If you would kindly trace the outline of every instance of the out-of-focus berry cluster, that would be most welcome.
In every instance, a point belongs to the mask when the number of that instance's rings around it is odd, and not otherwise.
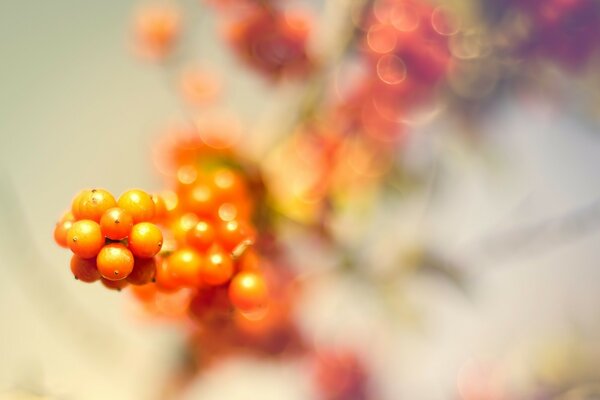
[[[314,59],[309,53],[307,46],[308,40],[312,30],[312,19],[308,14],[301,12],[284,8],[282,2],[266,0],[206,0],[207,4],[212,5],[218,12],[223,22],[225,39],[240,61],[253,70],[274,81],[283,78],[298,78],[305,77],[314,69]]]

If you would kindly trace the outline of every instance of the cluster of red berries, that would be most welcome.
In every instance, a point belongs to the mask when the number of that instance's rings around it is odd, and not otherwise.
[[[307,75],[312,69],[314,63],[307,50],[307,43],[311,30],[311,21],[308,15],[302,13],[289,10],[282,11],[272,6],[265,6],[256,1],[254,6],[248,7],[228,23],[225,34],[227,40],[239,59],[252,69],[271,79],[279,79],[283,77],[302,77]]]
[[[408,119],[411,112],[430,102],[438,86],[444,79],[451,65],[452,58],[448,45],[448,36],[453,29],[442,8],[435,8],[424,2],[409,0],[381,0],[368,14],[362,27],[364,33],[361,47],[364,72],[353,92],[339,104],[337,111],[340,119],[338,123],[350,130],[361,132],[375,139],[387,141],[398,139],[403,132],[403,123]]]
[[[121,289],[129,283],[137,285],[146,284],[154,278],[155,268],[155,257],[161,250],[163,243],[163,234],[154,222],[162,219],[163,201],[157,196],[152,196],[140,190],[129,190],[122,194],[117,201],[110,192],[102,189],[82,190],[74,199],[71,210],[65,213],[55,227],[54,236],[56,243],[72,251],[71,269],[76,279],[86,282],[94,282],[100,279],[105,286],[115,289]]]

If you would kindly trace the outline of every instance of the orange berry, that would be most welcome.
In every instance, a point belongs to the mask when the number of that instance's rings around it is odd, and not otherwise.
[[[176,192],[170,191],[165,191],[161,193],[161,197],[164,203],[165,207],[166,217],[169,218],[177,214],[180,208],[179,197]]]
[[[152,283],[147,283],[147,284],[136,286],[131,287],[131,292],[140,302],[148,303],[154,300],[157,292],[156,284]],[[120,280],[116,282],[121,282]]]
[[[104,244],[105,239],[101,232],[100,226],[97,222],[89,220],[81,220],[73,223],[72,227],[68,230],[67,239],[68,245],[71,250],[74,253],[83,258],[91,258],[97,255]]]
[[[218,226],[218,242],[228,251],[232,251],[245,240],[248,240],[254,243],[255,237],[254,230],[246,223],[236,220],[224,222]]]
[[[245,181],[239,173],[229,168],[221,168],[212,173],[212,183],[215,189],[215,195],[220,202],[234,202],[243,198],[246,194],[246,186]]]
[[[153,201],[155,208],[154,221],[158,222],[162,222],[167,217],[168,213],[167,206],[165,201],[162,196],[161,196],[157,194],[152,194],[151,197]]]
[[[125,238],[129,235],[133,225],[133,219],[126,211],[118,207],[113,207],[104,212],[100,220],[100,225],[103,235],[113,240],[120,240]]]
[[[187,213],[177,218],[170,226],[170,229],[175,239],[178,243],[182,244],[186,243],[187,233],[194,228],[197,224],[199,220],[198,215],[191,213]]]
[[[67,237],[69,231],[73,224],[73,220],[65,220],[56,224],[54,231],[54,239],[57,244],[62,247],[67,248],[69,247]]]
[[[195,183],[188,192],[184,194],[184,206],[188,208],[192,212],[200,216],[210,217],[217,211],[218,205],[213,188],[205,183]]]
[[[197,251],[187,248],[186,248],[175,251],[167,260],[168,266],[168,270],[174,280],[183,286],[192,287],[198,286],[200,282],[200,269],[203,262],[201,255]]]
[[[216,232],[214,228],[211,224],[206,221],[199,221],[194,228],[188,231],[186,235],[187,243],[191,246],[200,251],[205,251],[214,244],[216,237]]]
[[[215,246],[208,251],[207,258],[204,263],[202,263],[200,270],[200,275],[202,282],[214,286],[224,284],[230,279],[233,274],[233,262],[229,254],[225,253],[221,248]]]
[[[97,269],[95,259],[85,259],[78,256],[74,254],[71,259],[70,263],[70,267],[73,274],[75,278],[83,282],[89,283],[94,282],[100,279],[100,275]]]
[[[268,291],[265,279],[259,274],[255,272],[239,272],[232,280],[229,286],[229,297],[233,305],[240,310],[246,312],[250,312],[255,311],[265,306],[268,301]]]
[[[86,191],[81,194],[78,199],[77,210],[77,219],[87,219],[99,222],[105,211],[117,205],[116,201],[110,192],[102,189],[91,189],[93,190]]]
[[[125,192],[120,197],[118,201],[118,206],[128,212],[132,217],[134,223],[149,221],[153,219],[155,212],[155,206],[151,196],[142,190],[133,189]]]
[[[160,291],[165,292],[173,292],[177,290],[181,287],[176,279],[170,271],[170,267],[166,260],[162,259],[157,262],[155,280],[156,286]]]
[[[134,259],[133,255],[129,249],[120,243],[112,243],[103,247],[98,254],[96,261],[98,270],[104,279],[116,281],[124,279],[132,272],[134,264]]]
[[[111,280],[103,278],[101,278],[101,281],[104,286],[109,289],[119,291],[128,286],[128,282],[124,279],[120,280]]]
[[[156,271],[156,262],[155,258],[134,258],[134,264],[133,269],[130,274],[126,278],[128,282],[134,285],[144,285],[153,281],[155,277]]]
[[[149,258],[155,256],[161,249],[163,242],[163,238],[161,230],[154,224],[149,222],[142,222],[133,226],[130,233],[128,242],[130,251],[137,257],[144,258]]]
[[[259,270],[260,264],[260,258],[256,251],[251,248],[247,248],[241,256],[237,263],[238,267],[240,271],[255,271]]]
[[[80,201],[84,196],[88,195],[91,190],[87,189],[80,191],[73,199],[71,205],[71,211],[73,215],[76,220],[82,219],[80,214],[79,207]]]

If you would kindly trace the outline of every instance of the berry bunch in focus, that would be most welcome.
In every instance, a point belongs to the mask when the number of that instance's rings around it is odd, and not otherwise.
[[[162,231],[155,223],[163,218],[164,204],[161,198],[136,189],[127,191],[116,200],[110,192],[102,189],[82,190],[73,200],[71,210],[65,213],[55,227],[54,236],[56,243],[72,251],[71,270],[76,279],[90,283],[99,280],[107,287],[120,290],[128,284],[143,285],[153,280],[156,268],[156,257],[163,245]]]

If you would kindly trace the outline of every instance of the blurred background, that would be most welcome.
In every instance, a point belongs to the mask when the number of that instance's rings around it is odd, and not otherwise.
[[[599,251],[600,247],[600,148],[593,55],[579,70],[543,61],[532,67],[519,52],[517,61],[506,61],[508,51],[503,47],[496,65],[480,64],[474,70],[496,74],[494,89],[477,96],[462,96],[459,82],[438,97],[434,112],[413,125],[393,157],[395,165],[422,178],[422,188],[409,193],[398,185],[370,196],[368,208],[356,195],[331,220],[331,228],[343,248],[352,249],[354,273],[337,267],[342,257],[336,250],[283,224],[280,233],[304,287],[294,314],[303,335],[316,346],[350,347],[362,358],[374,396],[338,399],[591,399],[600,397]],[[25,392],[58,399],[154,399],[168,382],[186,341],[176,325],[149,323],[133,306],[129,295],[75,282],[67,269],[68,255],[54,244],[50,235],[57,219],[82,187],[105,187],[118,194],[131,187],[160,191],[164,181],[152,162],[153,147],[170,122],[183,119],[189,110],[173,90],[174,69],[167,64],[152,64],[133,56],[132,21],[135,10],[145,4],[127,1],[79,2],[75,1],[37,2],[3,0],[0,5],[0,270],[0,398],[27,398]],[[181,1],[184,41],[177,53],[216,72],[222,88],[218,107],[206,106],[204,113],[228,112],[236,116],[242,129],[237,144],[245,155],[270,169],[284,162],[272,153],[290,128],[285,121],[296,109],[307,84],[292,80],[275,85],[242,65],[223,42],[221,12],[197,1]],[[309,377],[306,358],[265,359],[244,355],[225,360],[195,377],[180,398],[195,399],[281,399],[320,399]],[[335,47],[352,0],[284,2],[315,14],[315,27],[309,43],[317,55]],[[445,3],[464,19],[492,31],[500,11],[481,2]],[[323,76],[349,86],[356,78],[343,75],[349,67],[338,57]],[[396,264],[409,265],[395,275]],[[476,10],[474,19],[461,9]]]

